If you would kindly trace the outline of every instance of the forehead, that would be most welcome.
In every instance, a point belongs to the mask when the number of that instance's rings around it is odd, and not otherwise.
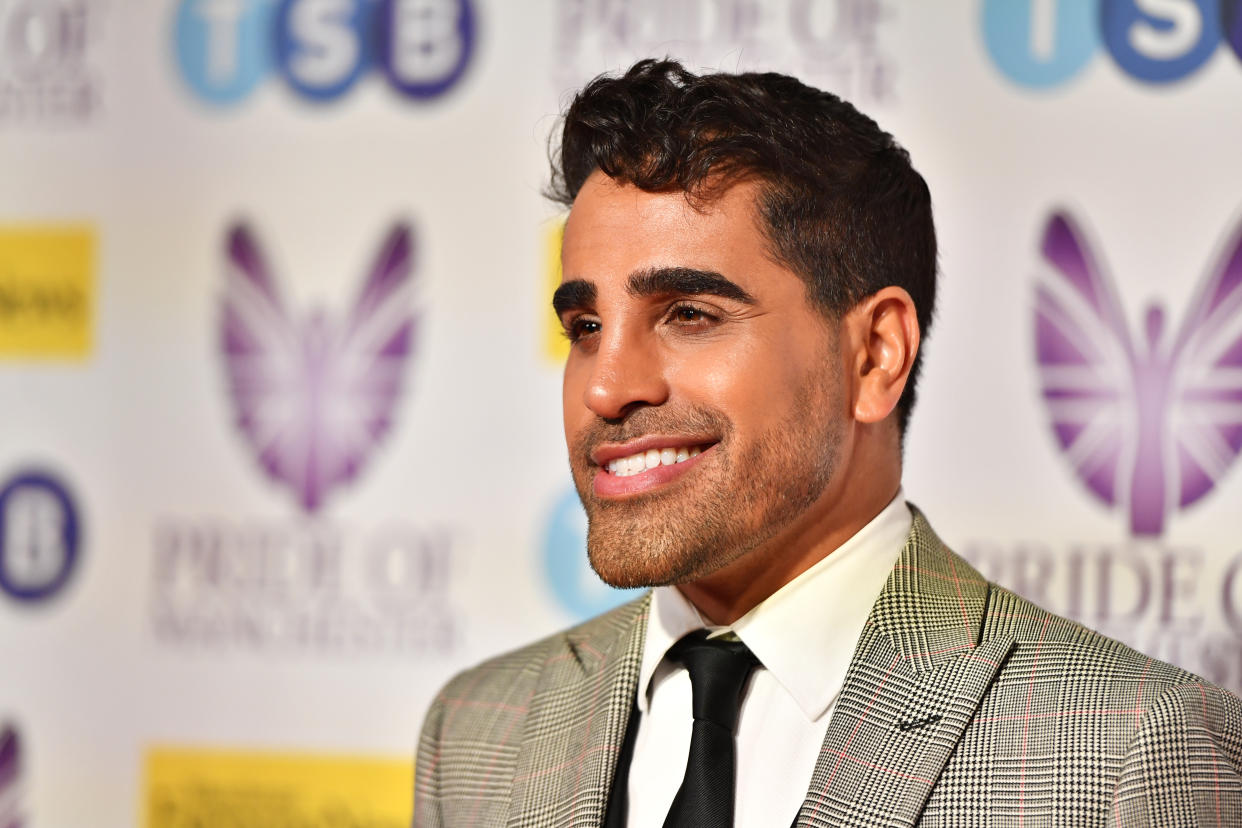
[[[766,241],[756,221],[756,185],[746,182],[734,184],[706,205],[693,205],[681,191],[652,193],[616,181],[597,171],[587,180],[575,200],[567,222],[562,250],[563,280],[583,279],[598,283],[625,278],[638,271],[661,267],[691,267],[742,276],[753,269],[757,260],[769,261]]]

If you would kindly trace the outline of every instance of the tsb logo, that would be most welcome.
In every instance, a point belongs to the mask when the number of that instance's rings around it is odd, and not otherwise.
[[[8,479],[0,488],[0,591],[21,602],[38,602],[53,596],[66,584],[75,567],[79,553],[80,529],[77,507],[67,487],[59,479],[41,471],[26,470]]]
[[[220,0],[181,0],[175,18],[176,59],[183,79],[198,97],[219,105],[235,104],[249,95],[273,70],[300,96],[315,101],[330,101],[344,94],[370,69],[379,70],[398,93],[415,100],[429,100],[444,94],[460,80],[471,58],[475,40],[475,16],[470,0]]]
[[[1102,44],[1122,71],[1143,83],[1162,84],[1180,80],[1197,70],[1211,57],[1223,39],[1242,59],[1242,3],[1237,0],[985,0],[983,6],[983,33],[988,52],[998,68],[1015,83],[1032,88],[1051,88],[1071,80],[1087,63]]]

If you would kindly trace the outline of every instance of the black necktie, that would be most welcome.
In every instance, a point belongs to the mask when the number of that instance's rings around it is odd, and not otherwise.
[[[693,729],[685,775],[664,823],[665,828],[730,828],[733,824],[735,758],[735,733],[742,691],[757,660],[742,642],[719,639],[708,640],[704,629],[680,639],[669,651],[667,656],[686,665],[692,684],[693,706]]]

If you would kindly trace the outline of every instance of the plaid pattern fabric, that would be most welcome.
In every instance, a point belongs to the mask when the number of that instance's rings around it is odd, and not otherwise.
[[[860,638],[796,824],[800,826],[1056,826],[1242,826],[1242,700],[1213,685],[1041,609],[986,580],[940,542],[916,510],[913,530]],[[448,683],[428,712],[418,750],[414,825],[423,826],[601,826],[611,781],[637,685],[648,607],[644,597],[592,621],[466,671]]]

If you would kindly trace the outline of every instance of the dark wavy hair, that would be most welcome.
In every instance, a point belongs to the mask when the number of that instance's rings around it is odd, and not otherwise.
[[[695,75],[673,60],[640,60],[621,77],[598,76],[577,94],[564,114],[558,146],[553,138],[550,198],[569,207],[588,177],[597,169],[614,179],[653,192],[684,191],[692,202],[702,205],[740,179],[758,179],[761,223],[775,258],[807,282],[809,297],[826,313],[836,318],[884,286],[901,286],[912,296],[923,336],[930,330],[936,289],[936,241],[928,186],[911,165],[908,153],[870,118],[836,96],[777,73],[711,74]],[[904,435],[922,359],[919,353],[898,406],[898,427]]]

